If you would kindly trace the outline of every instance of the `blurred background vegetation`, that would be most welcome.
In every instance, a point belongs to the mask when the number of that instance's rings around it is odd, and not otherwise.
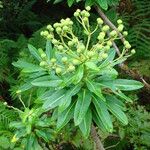
[[[85,2],[81,1],[73,4],[73,0],[68,1],[62,0],[51,1],[41,0],[4,0],[0,2],[0,101],[2,102],[7,101],[7,103],[15,106],[19,105],[14,93],[18,87],[22,82],[19,76],[18,70],[12,66],[12,62],[17,60],[18,57],[24,58],[25,57],[30,57],[27,48],[27,44],[30,43],[39,48],[43,48],[45,45],[45,40],[40,36],[40,32],[47,24],[51,24],[62,18],[70,17],[74,20],[73,13],[77,8],[83,9],[85,6]],[[129,68],[143,76],[147,83],[150,83],[150,12],[150,0],[103,0],[108,2],[108,5],[100,5],[107,17],[114,23],[118,18],[122,19],[125,25],[125,29],[129,32],[128,39],[132,46],[132,47],[136,49],[136,54],[126,62]],[[129,105],[128,116],[130,124],[126,129],[122,128],[117,129],[117,122],[116,125],[116,131],[118,136],[114,135],[110,136],[104,135],[103,138],[108,149],[125,150],[129,149],[146,150],[150,148],[150,99],[150,89],[144,88],[136,93],[128,93],[135,100],[134,105],[130,106]],[[4,140],[2,130],[7,132],[7,137],[12,133],[8,129],[8,122],[12,121],[14,117],[14,113],[10,110],[4,111],[3,105],[0,105],[0,149],[9,149],[1,146]],[[66,134],[66,143],[61,145],[65,150],[69,147],[72,149],[90,149],[90,141],[80,142],[80,135],[74,136],[74,139],[68,139],[69,135]],[[97,11],[92,6],[91,25],[94,24],[98,15]],[[76,34],[81,35],[82,31],[78,23],[76,23],[74,30]],[[88,0],[86,6],[94,1]],[[121,76],[125,76],[128,77],[128,75],[122,72]],[[113,144],[116,146],[108,147]],[[73,134],[71,130],[69,134]]]

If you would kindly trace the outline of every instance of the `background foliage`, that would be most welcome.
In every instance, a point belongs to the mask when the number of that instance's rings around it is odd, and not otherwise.
[[[45,40],[40,35],[40,31],[49,23],[53,23],[64,17],[71,17],[74,21],[73,13],[76,8],[84,8],[85,5],[99,5],[111,20],[113,22],[119,18],[122,18],[127,31],[129,32],[128,39],[132,45],[136,50],[136,54],[127,62],[131,68],[138,70],[143,75],[146,77],[147,81],[150,81],[149,77],[150,73],[150,62],[149,64],[150,56],[150,17],[149,19],[150,11],[150,5],[149,0],[114,0],[93,0],[95,1],[87,0],[81,1],[70,0],[66,1],[62,0],[48,1],[27,0],[23,0],[17,1],[13,0],[3,0],[0,4],[0,78],[0,145],[0,149],[23,149],[22,146],[25,141],[19,141],[15,146],[11,141],[14,135],[11,133],[15,131],[15,128],[10,128],[8,124],[14,121],[20,121],[18,113],[10,108],[6,108],[3,102],[7,102],[10,105],[23,109],[23,107],[16,95],[16,91],[26,81],[26,77],[22,77],[24,74],[19,74],[18,70],[12,66],[12,62],[17,61],[18,57],[22,59],[27,59],[33,62],[34,61],[28,51],[27,44],[29,43],[38,48],[45,48]],[[134,99],[139,99],[132,105],[127,107],[127,114],[129,121],[129,125],[127,128],[121,127],[119,123],[116,120],[115,131],[116,129],[115,135],[108,135],[98,131],[103,140],[104,145],[110,149],[130,149],[145,150],[149,149],[150,133],[149,98],[150,92],[142,90],[137,93],[128,93],[128,95]],[[54,140],[53,147],[58,148],[67,149],[68,147],[72,147],[72,149],[91,149],[94,144],[91,138],[85,140],[78,129],[71,129],[72,124],[70,123],[62,130],[60,135],[49,141]],[[34,102],[41,93],[47,89],[44,88],[42,89],[32,89],[36,92],[29,91],[31,92],[26,91],[22,96],[23,101],[27,104],[30,95],[32,98],[30,104],[32,106]],[[77,21],[73,29],[77,35],[82,35],[83,33]],[[98,15],[93,6],[91,18],[93,28],[95,24],[95,19]],[[140,106],[145,99],[147,100],[144,107]],[[25,89],[29,86],[21,88]],[[46,143],[43,147],[47,147]],[[108,147],[114,145],[114,146],[109,148]],[[124,74],[120,75],[124,77]]]

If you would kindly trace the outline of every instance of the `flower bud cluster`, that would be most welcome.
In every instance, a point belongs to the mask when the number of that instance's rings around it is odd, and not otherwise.
[[[89,12],[91,9],[92,8],[88,6],[87,8],[86,6],[86,10],[82,10],[82,11],[79,9],[78,8],[74,14],[75,17],[79,17],[86,18],[90,17],[90,13]]]
[[[74,34],[72,29],[73,23],[73,21],[69,18],[65,19],[61,19],[60,22],[55,23],[52,27],[52,25],[48,25],[46,30],[41,32],[41,35],[48,40],[50,40],[54,46],[56,50],[57,55],[59,55],[59,59],[57,58],[52,58],[48,63],[46,56],[46,54],[40,48],[39,52],[41,57],[43,61],[40,64],[40,66],[54,70],[56,74],[62,75],[76,71],[76,70],[80,64],[83,64],[89,61],[97,62],[101,62],[103,60],[107,59],[109,50],[112,48],[114,40],[119,39],[120,39],[119,33],[120,34],[121,32],[124,37],[128,35],[128,31],[123,31],[124,27],[123,23],[121,19],[117,20],[118,25],[117,30],[111,30],[109,26],[104,24],[104,22],[101,18],[97,18],[97,24],[95,30],[92,31],[90,27],[89,19],[90,15],[89,11],[92,9],[89,6],[84,10],[77,9],[74,15],[79,23],[83,26],[83,30],[86,34],[87,38],[87,41],[85,42],[82,37],[78,37]],[[97,37],[97,41],[96,43],[91,45],[92,36],[98,29],[99,27],[101,30],[98,35]],[[124,48],[130,50],[131,46],[129,42],[125,40],[124,43]],[[131,50],[131,54],[135,53],[135,49]],[[99,63],[97,63],[96,62],[97,68]],[[54,37],[57,35],[57,38]]]

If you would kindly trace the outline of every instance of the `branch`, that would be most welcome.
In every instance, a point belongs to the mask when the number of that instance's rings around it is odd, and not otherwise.
[[[111,28],[111,29],[115,30],[118,34],[122,42],[126,41],[125,40],[125,39],[122,34],[118,31],[117,27],[111,22],[103,12],[104,11],[100,10],[102,9],[97,6],[95,6],[95,8],[98,13],[104,21],[105,23],[106,24],[110,26]]]
[[[97,134],[97,132],[94,125],[92,125],[91,131],[91,135],[96,145],[96,150],[105,150],[101,141]]]
[[[123,71],[134,79],[136,79],[142,82],[143,82],[144,85],[147,90],[150,90],[150,84],[145,81],[142,75],[141,76],[139,72],[136,72],[128,68],[128,66],[123,63],[119,65],[119,66]],[[105,24],[109,25],[111,29],[115,30],[118,34],[122,42],[126,41],[125,40],[125,39],[122,34],[118,31],[117,27],[111,22],[103,12],[98,6],[95,6],[95,8],[98,13],[103,20],[104,20]],[[115,42],[113,42],[113,46],[119,56],[120,56],[121,52],[120,54],[120,51]]]

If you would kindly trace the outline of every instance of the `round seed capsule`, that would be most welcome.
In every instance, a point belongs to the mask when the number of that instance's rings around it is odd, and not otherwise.
[[[111,28],[107,25],[106,25],[102,27],[102,31],[106,32]]]
[[[80,16],[79,15],[79,12],[75,12],[74,15],[76,17]]]
[[[107,53],[103,53],[102,56],[103,59],[105,59],[109,56],[108,55]]]
[[[55,70],[57,74],[60,74],[62,71],[63,70],[59,67],[55,67],[57,68]]]
[[[84,17],[83,20],[85,23],[88,22],[88,18],[86,17]]]
[[[66,26],[64,26],[63,29],[63,31],[68,31],[70,29]]]
[[[95,54],[96,53],[92,51],[88,51],[87,55],[90,57],[94,56]]]
[[[47,63],[45,61],[41,61],[40,64],[41,67],[45,66]]]
[[[122,24],[122,20],[120,19],[118,19],[117,22],[118,24]]]
[[[75,70],[75,66],[73,65],[69,65],[68,70],[70,72],[74,71]]]
[[[52,40],[53,36],[54,35],[50,34],[46,37],[48,40]]]
[[[59,45],[58,48],[58,50],[62,51],[64,48],[62,45]]]
[[[112,46],[112,41],[108,41],[107,44],[108,46]]]
[[[90,5],[89,7],[88,5],[86,8],[87,11],[90,11],[91,9]]]
[[[55,28],[59,27],[59,23],[56,23],[52,26]]]
[[[121,32],[122,32],[124,27],[121,23],[118,27],[118,31]]]
[[[58,41],[55,39],[53,39],[52,42],[55,46],[56,45],[58,44]]]
[[[63,57],[62,60],[63,63],[66,63],[68,59],[67,57]]]
[[[97,18],[97,22],[100,26],[101,25],[103,24],[103,20],[101,18]]]
[[[104,50],[105,49],[107,52],[110,48],[110,47],[109,45],[105,46]]]
[[[126,44],[125,47],[126,49],[130,49],[131,47],[131,45],[130,44]]]
[[[131,52],[133,54],[137,53],[136,52],[135,49],[132,49]]]
[[[60,34],[62,30],[61,27],[57,27],[56,30],[57,33]]]
[[[45,52],[44,54],[43,52],[41,55],[42,58],[45,58],[46,56]]]
[[[75,44],[71,41],[69,41],[68,43],[68,47],[69,45],[70,47],[74,45]]]
[[[110,32],[110,36],[113,37],[117,35],[117,32],[114,30]]]
[[[127,30],[126,32],[125,30],[123,33],[124,36],[127,36],[128,34]]]
[[[57,62],[56,61],[55,57],[54,59],[53,57],[50,61],[53,63]]]
[[[80,63],[80,61],[76,59],[73,59],[72,63],[75,65],[79,65]]]

